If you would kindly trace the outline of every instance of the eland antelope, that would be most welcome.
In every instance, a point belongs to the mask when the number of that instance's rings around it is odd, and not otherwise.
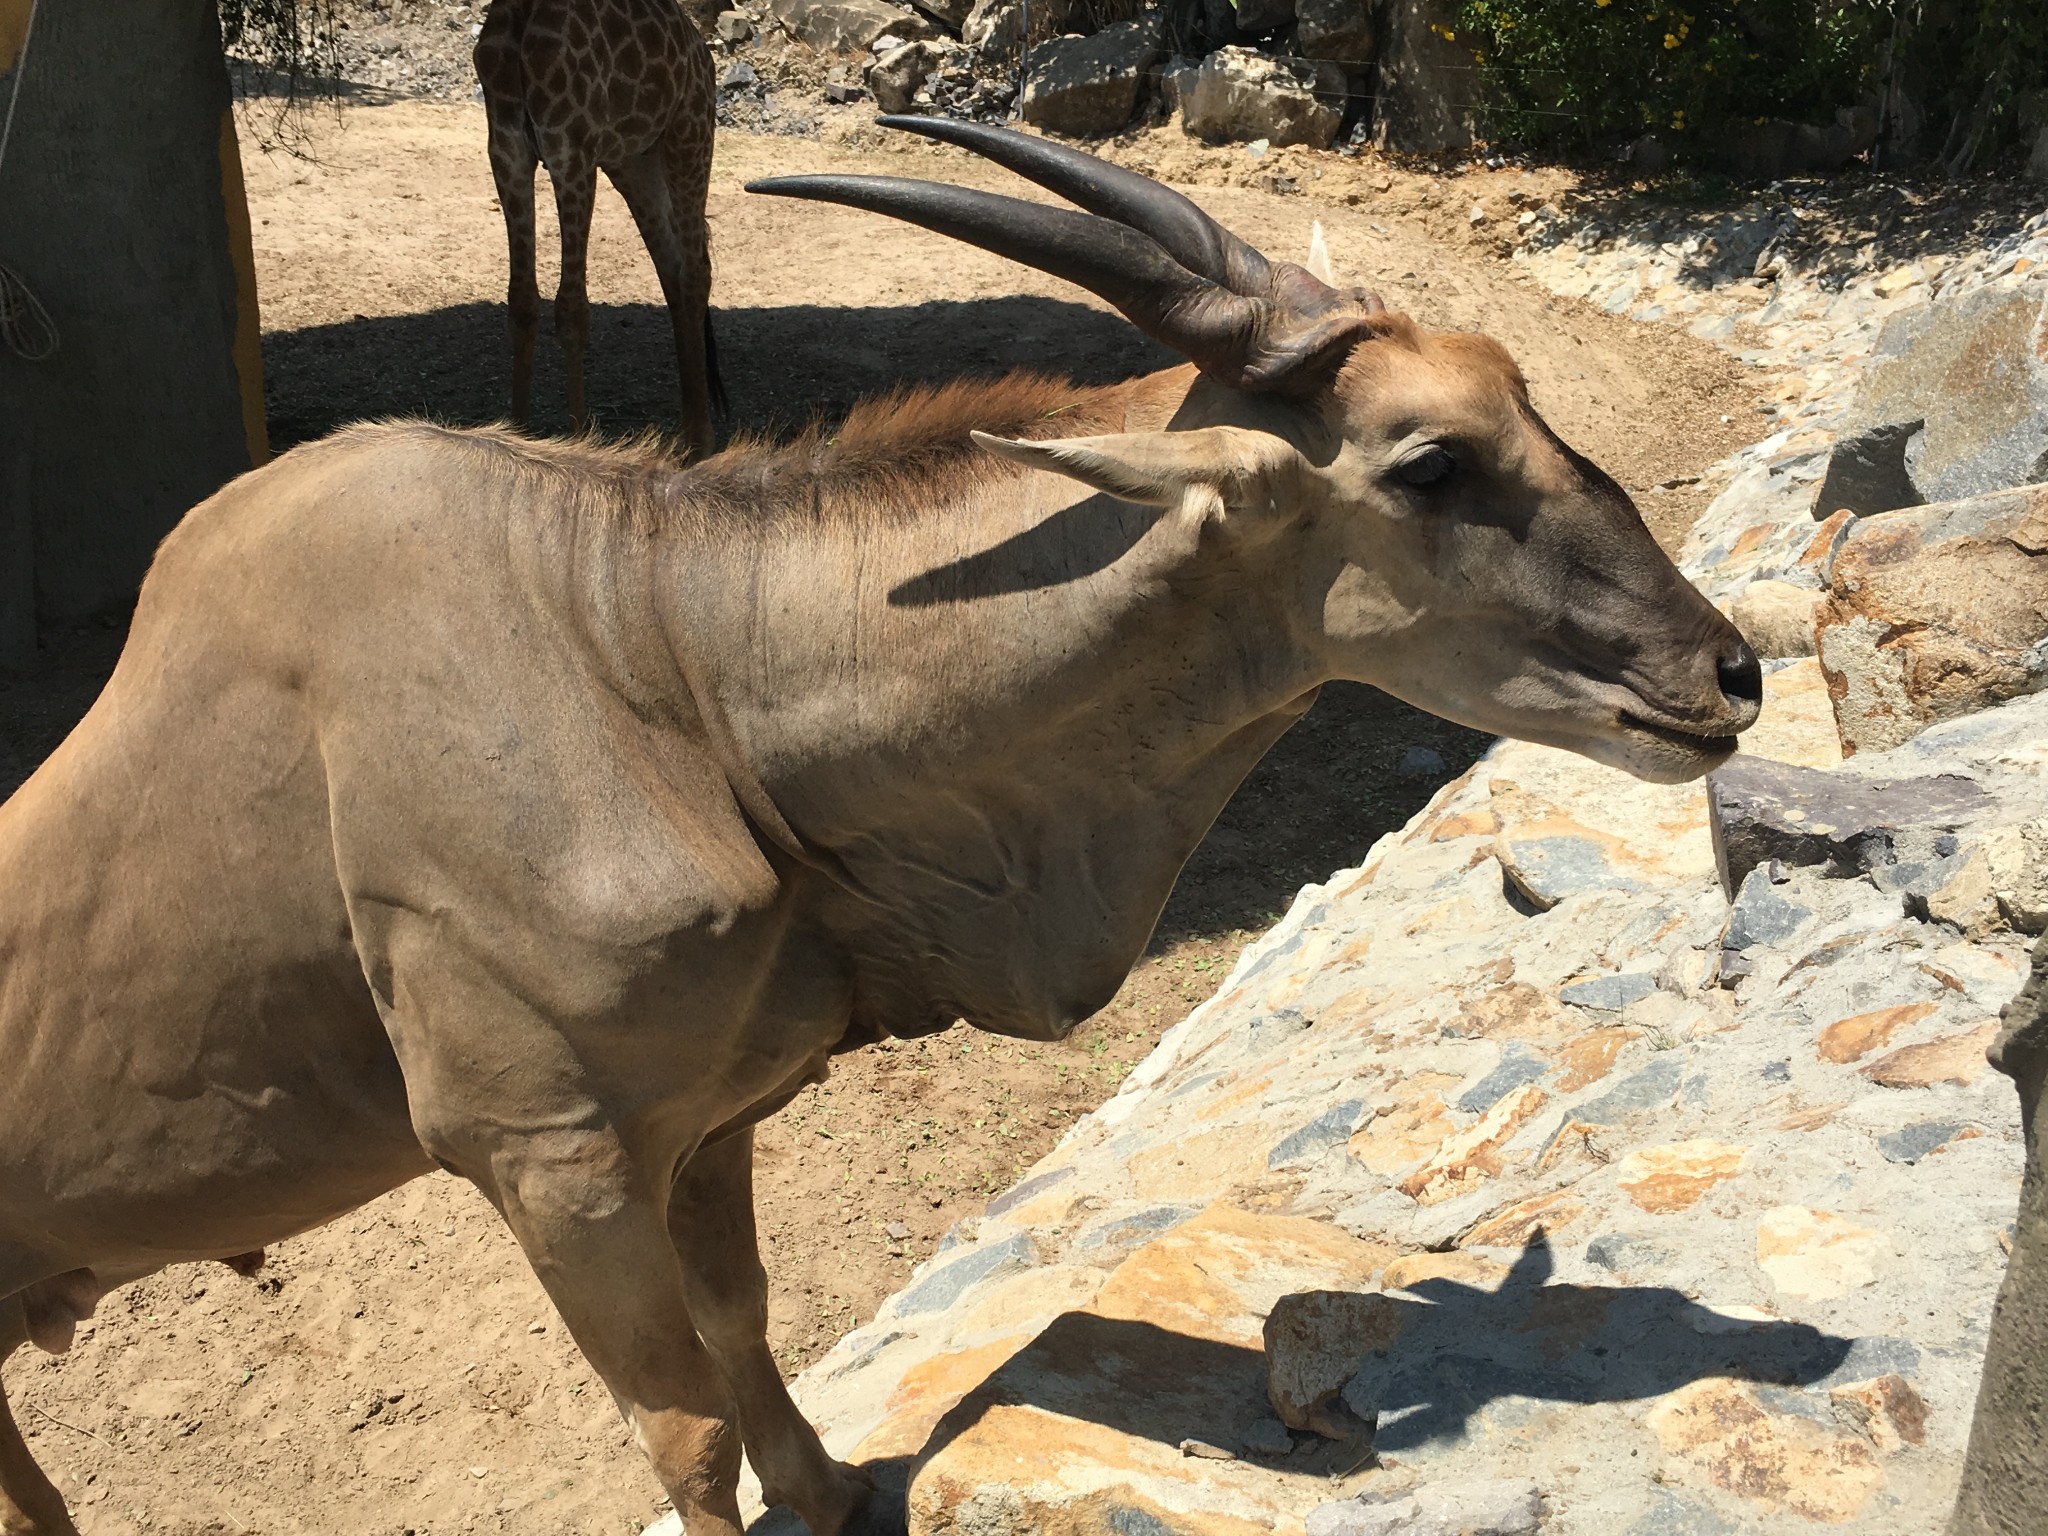
[[[753,188],[886,212],[1060,275],[1103,297],[1189,364],[1106,387],[1025,375],[905,393],[858,406],[841,426],[681,465],[655,451],[406,424],[357,427],[295,450],[197,506],[161,546],[116,672],[88,716],[0,813],[0,1344],[62,1350],[105,1292],[169,1263],[238,1255],[328,1220],[438,1165],[475,1182],[499,1210],[695,1536],[736,1536],[742,1441],[767,1494],[828,1536],[867,1520],[868,1476],[829,1457],[786,1393],[764,1338],[767,1293],[752,1226],[750,1129],[857,1044],[953,1026],[1055,1040],[1109,1000],[1143,947],[1180,868],[1245,774],[1332,679],[1359,679],[1475,728],[1555,744],[1659,782],[1691,779],[1724,759],[1760,710],[1760,666],[1738,632],[1672,567],[1620,486],[1546,427],[1506,352],[1485,337],[1439,334],[1246,245],[1168,188],[1079,153],[989,126],[900,118],[892,125],[966,146],[1066,196],[1080,211],[886,176],[803,176]],[[0,1412],[0,1530],[69,1533],[64,1505]]]

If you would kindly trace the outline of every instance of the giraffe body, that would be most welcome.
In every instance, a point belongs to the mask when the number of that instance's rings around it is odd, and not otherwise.
[[[556,201],[562,248],[554,327],[564,352],[569,411],[576,428],[585,426],[584,366],[589,324],[586,260],[597,173],[601,168],[624,197],[655,266],[670,316],[680,377],[680,431],[687,448],[701,456],[712,448],[711,407],[717,388],[709,318],[710,263],[705,208],[715,123],[715,67],[703,38],[673,0],[493,0],[473,53],[489,122],[489,151],[509,246],[508,300],[513,351],[513,414],[522,427],[531,419],[533,350],[540,316],[535,264],[534,169],[548,167]]]

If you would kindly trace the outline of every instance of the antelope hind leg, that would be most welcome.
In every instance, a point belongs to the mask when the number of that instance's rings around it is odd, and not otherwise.
[[[34,1461],[10,1412],[4,1391],[0,1391],[0,1536],[78,1536],[62,1497]],[[17,1295],[0,1299],[0,1366],[28,1339],[28,1327],[21,1296]]]

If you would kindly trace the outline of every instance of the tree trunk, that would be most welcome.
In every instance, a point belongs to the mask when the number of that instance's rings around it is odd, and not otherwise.
[[[213,0],[40,0],[24,52],[20,47],[32,0],[0,0],[0,115],[20,82],[12,130],[0,168],[0,256],[42,301],[61,339],[55,355],[32,363],[0,343],[0,645],[20,653],[22,635],[126,608],[160,538],[189,507],[264,456],[258,318],[229,89]]]

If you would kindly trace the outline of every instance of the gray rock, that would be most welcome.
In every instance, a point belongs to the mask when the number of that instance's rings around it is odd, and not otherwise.
[[[1340,69],[1303,60],[1272,58],[1247,48],[1225,47],[1210,56],[1181,88],[1182,125],[1190,135],[1212,141],[1268,141],[1274,145],[1305,144],[1318,148],[1329,147],[1341,122],[1346,85]]]
[[[1648,973],[1636,972],[1596,977],[1567,984],[1559,989],[1559,997],[1564,1002],[1591,1009],[1617,1011],[1656,990],[1655,977]]]
[[[1304,57],[1363,66],[1372,59],[1375,37],[1371,6],[1359,0],[1295,0],[1294,8],[1297,24],[1295,48]]]
[[[1962,297],[1905,309],[1888,319],[1873,348],[1872,361],[1838,435],[1917,420],[1926,422],[1907,455],[1907,467],[1921,498],[1944,502],[2031,483],[2048,477],[2048,361],[2040,353],[2043,305],[2040,293],[1982,288]]]
[[[850,104],[861,100],[868,94],[861,85],[846,81],[828,81],[822,89],[827,100],[836,104]]]
[[[1347,1100],[1336,1105],[1286,1137],[1273,1147],[1268,1158],[1268,1169],[1277,1169],[1293,1163],[1309,1160],[1347,1140],[1355,1128],[1365,1106],[1361,1100]]]
[[[911,0],[912,4],[919,10],[934,18],[951,31],[958,32],[963,28],[972,11],[972,0]]]
[[[1927,425],[1923,416],[1911,420],[1876,424],[1839,436],[1829,453],[1828,464],[1812,509],[1816,521],[1844,509],[1865,516],[1919,505],[1925,502],[1907,466],[1908,448]]]
[[[1022,0],[974,0],[960,29],[962,40],[989,60],[1008,60],[1016,55],[1022,34],[1023,9]],[[1032,19],[1035,33],[1063,31],[1072,8],[1071,0],[1032,0]]]
[[[1367,1495],[1317,1506],[1306,1518],[1306,1536],[1530,1536],[1540,1528],[1544,1517],[1543,1497],[1534,1484],[1502,1479],[1471,1479],[1452,1484],[1430,1484],[1404,1495]]]
[[[1742,1527],[1712,1509],[1679,1497],[1663,1489],[1656,1489],[1650,1509],[1628,1527],[1623,1536],[1734,1536]]]
[[[1684,1051],[1675,1049],[1657,1054],[1642,1071],[1623,1081],[1607,1093],[1571,1109],[1568,1119],[1589,1125],[1614,1124],[1634,1113],[1667,1103],[1678,1090],[1683,1079],[1686,1063]]]
[[[1457,0],[1388,0],[1381,14],[1383,29],[1375,78],[1374,140],[1383,151],[1424,152],[1463,147],[1474,140],[1478,76],[1470,50],[1454,40],[1461,10]]]
[[[986,1217],[997,1218],[1072,1178],[1076,1171],[1070,1163],[1023,1180],[988,1204],[984,1212]]]
[[[937,63],[937,53],[929,44],[917,41],[902,44],[877,57],[867,72],[866,83],[883,113],[903,113],[911,110],[915,95]]]
[[[731,43],[743,43],[753,34],[753,24],[751,18],[741,11],[726,11],[718,14],[714,23],[715,34],[720,41]]]
[[[922,1277],[896,1298],[895,1311],[899,1318],[940,1311],[950,1306],[971,1287],[986,1279],[1031,1267],[1041,1261],[1035,1240],[1029,1233],[1015,1233],[1003,1241],[969,1252]]]
[[[1625,1272],[1647,1268],[1667,1262],[1671,1255],[1664,1247],[1646,1238],[1630,1234],[1610,1233],[1595,1237],[1587,1246],[1585,1256],[1588,1263],[1613,1272]]]
[[[1914,1124],[1878,1138],[1879,1151],[1890,1162],[1911,1165],[1948,1143],[1964,1126],[1961,1122],[1945,1121],[1928,1121]]]
[[[1103,29],[1092,36],[1059,38],[1033,49],[1022,98],[1022,116],[1029,122],[1057,133],[1080,136],[1111,134],[1130,122],[1146,70],[1164,55],[1157,12]]]
[[[1469,1113],[1482,1114],[1495,1103],[1517,1088],[1541,1078],[1551,1070],[1551,1062],[1517,1042],[1511,1042],[1505,1049],[1500,1063],[1456,1101],[1458,1109]]]
[[[1745,891],[1752,872],[1774,860],[1793,867],[1823,867],[1836,876],[1853,877],[1901,862],[1923,848],[1931,855],[1933,838],[1954,831],[1993,808],[1992,798],[1977,784],[1956,774],[1881,780],[1844,772],[1828,772],[1739,755],[1708,777],[1709,823],[1717,865],[1725,892]]]
[[[746,60],[736,60],[729,64],[720,75],[718,86],[721,91],[730,91],[743,89],[756,83],[756,72]]]
[[[1276,1418],[1269,1417],[1258,1420],[1247,1429],[1241,1439],[1242,1448],[1252,1455],[1274,1457],[1290,1454],[1294,1448],[1292,1433]]]
[[[1723,942],[1725,949],[1744,951],[1756,945],[1774,943],[1790,937],[1815,915],[1811,909],[1780,894],[1773,884],[1767,866],[1750,869],[1738,889]]]
[[[768,0],[769,8],[779,24],[796,39],[823,53],[863,52],[886,32],[907,40],[931,34],[932,26],[920,13],[879,0]]]

